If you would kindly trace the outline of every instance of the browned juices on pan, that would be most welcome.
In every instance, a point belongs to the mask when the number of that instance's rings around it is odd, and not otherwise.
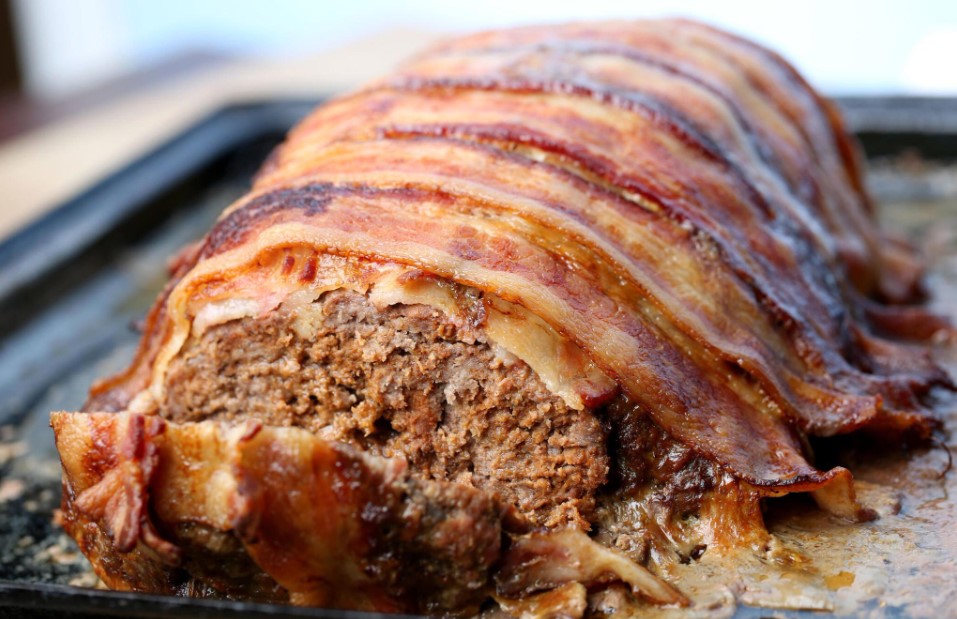
[[[295,127],[257,176],[250,193],[229,207],[205,238],[181,253],[148,321],[139,353],[127,371],[94,385],[85,413],[57,413],[53,422],[64,467],[64,523],[111,588],[404,612],[596,615],[612,605],[689,605],[697,602],[667,582],[673,565],[714,553],[769,547],[760,509],[764,498],[810,491],[821,508],[853,521],[875,516],[856,499],[850,470],[815,466],[809,440],[864,430],[892,441],[927,440],[938,426],[926,399],[933,387],[953,387],[926,344],[948,324],[922,310],[922,267],[912,248],[880,231],[863,184],[859,155],[836,110],[773,51],[690,20],[570,24],[489,32],[452,40],[409,61],[393,75],[322,106]]]

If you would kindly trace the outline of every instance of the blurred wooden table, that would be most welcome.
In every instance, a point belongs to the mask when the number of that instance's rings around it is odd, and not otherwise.
[[[0,239],[5,238],[30,221],[227,103],[275,98],[315,98],[348,90],[384,73],[402,60],[437,39],[436,34],[396,29],[324,53],[302,58],[220,62],[175,76],[168,76],[157,84],[147,84],[76,113],[0,142]]]

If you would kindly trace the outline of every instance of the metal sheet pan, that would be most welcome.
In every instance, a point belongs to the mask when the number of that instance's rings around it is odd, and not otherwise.
[[[0,245],[0,617],[369,617],[378,615],[221,601],[168,598],[90,589],[95,579],[71,540],[51,522],[59,500],[59,465],[48,424],[48,411],[79,408],[93,379],[125,367],[140,336],[135,328],[165,280],[167,257],[182,245],[200,236],[225,206],[244,192],[254,171],[288,128],[315,105],[314,101],[278,101],[231,106],[206,119],[148,155],[110,176]],[[857,98],[840,101],[870,157],[880,159],[870,180],[878,199],[894,203],[920,203],[925,211],[916,216],[935,217],[934,209],[957,195],[956,174],[927,174],[927,164],[945,169],[957,164],[957,99]],[[771,611],[741,606],[738,617],[766,617]],[[885,208],[885,218],[905,229],[907,219]],[[906,165],[909,157],[924,163],[920,175]],[[774,616],[820,616],[810,613],[773,611]]]

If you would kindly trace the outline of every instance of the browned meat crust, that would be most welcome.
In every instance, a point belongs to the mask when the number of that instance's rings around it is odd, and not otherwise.
[[[591,411],[575,411],[548,390],[527,364],[487,343],[481,330],[458,327],[440,311],[424,305],[398,305],[378,311],[363,295],[341,290],[328,292],[314,303],[319,318],[312,340],[303,340],[293,326],[295,316],[283,307],[263,318],[246,318],[214,327],[198,338],[193,338],[170,366],[161,414],[173,421],[225,420],[234,423],[252,418],[268,425],[304,427],[325,438],[351,443],[375,455],[405,457],[419,477],[467,484],[496,492],[537,523],[550,527],[571,524],[588,528],[596,490],[605,482],[608,466],[603,428]]]

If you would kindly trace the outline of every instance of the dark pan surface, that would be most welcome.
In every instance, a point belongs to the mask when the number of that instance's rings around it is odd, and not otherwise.
[[[100,616],[153,617],[362,617],[371,615],[220,601],[177,599],[88,589],[97,581],[72,541],[51,522],[59,500],[59,465],[48,424],[50,410],[74,410],[81,406],[91,381],[126,366],[139,338],[136,327],[166,279],[166,260],[182,245],[202,235],[222,209],[247,189],[252,174],[286,130],[316,102],[272,102],[229,107],[209,118],[142,159],[125,168],[0,245],[0,617],[77,617]],[[847,99],[842,102],[868,153],[876,159],[870,181],[877,198],[885,203],[883,215],[893,228],[903,231],[926,229],[926,222],[941,219],[957,229],[957,99]],[[818,617],[817,613],[770,611],[741,606],[737,617]]]

